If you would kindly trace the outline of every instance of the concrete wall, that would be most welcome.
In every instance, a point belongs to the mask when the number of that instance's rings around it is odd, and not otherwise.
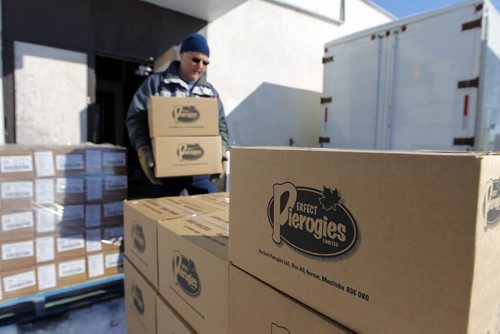
[[[42,144],[75,144],[87,141],[87,54],[73,51],[20,42],[14,42],[15,68],[14,72],[15,82],[16,126],[17,143],[29,145]]]
[[[317,147],[320,127],[320,103],[323,69],[322,60],[325,43],[340,36],[379,24],[387,22],[392,19],[361,0],[346,0],[345,22],[340,24],[279,4],[275,1],[249,0],[208,25],[207,30],[208,41],[211,48],[211,62],[207,74],[208,80],[213,83],[220,93],[225,107],[233,145],[289,145],[292,141],[295,146],[310,147]]]

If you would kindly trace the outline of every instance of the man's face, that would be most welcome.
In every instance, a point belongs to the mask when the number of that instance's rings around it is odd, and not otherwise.
[[[181,78],[188,82],[197,81],[200,77],[205,71],[208,64],[208,57],[202,53],[196,52],[183,52],[180,56],[181,60],[180,71]]]

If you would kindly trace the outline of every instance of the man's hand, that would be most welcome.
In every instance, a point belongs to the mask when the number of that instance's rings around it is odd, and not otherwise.
[[[152,151],[150,146],[140,146],[137,151],[141,167],[144,173],[151,183],[155,185],[160,185],[162,184],[161,180],[155,177],[153,169],[154,165],[154,159]]]
[[[219,180],[223,178],[225,174],[227,166],[227,160],[228,162],[227,156],[226,149],[223,145],[222,148],[222,157],[221,161],[222,167],[222,173],[218,174],[213,174],[210,176],[210,180],[214,181],[218,179],[220,179]]]

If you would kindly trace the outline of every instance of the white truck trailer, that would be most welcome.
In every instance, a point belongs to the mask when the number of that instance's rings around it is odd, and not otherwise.
[[[325,44],[323,90],[321,101],[322,121],[319,141],[322,147],[398,150],[429,149],[434,150],[471,151],[500,150],[500,16],[497,9],[488,1],[468,1],[419,15],[395,21],[332,41]]]

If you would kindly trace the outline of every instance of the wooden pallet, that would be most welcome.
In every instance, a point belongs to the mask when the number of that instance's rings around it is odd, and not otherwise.
[[[98,302],[118,297],[123,296],[123,274],[119,274],[102,279],[40,293],[25,297],[7,300],[0,303],[0,326],[31,321],[64,312],[68,310],[92,304]]]

